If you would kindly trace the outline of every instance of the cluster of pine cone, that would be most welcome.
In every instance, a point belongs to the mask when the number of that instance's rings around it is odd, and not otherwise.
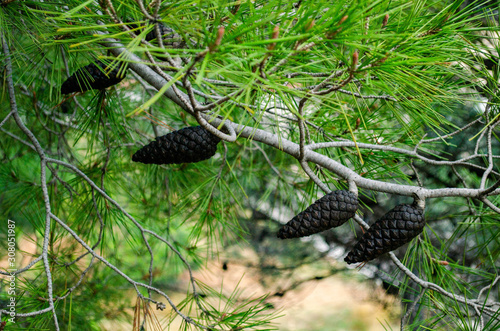
[[[345,261],[349,264],[371,260],[385,253],[393,250],[407,243],[423,231],[425,224],[423,210],[416,205],[401,204],[397,206],[372,225],[368,231],[363,235],[346,257]],[[157,138],[136,152],[132,157],[133,161],[148,164],[172,164],[197,162],[211,158],[215,153],[220,139],[209,132],[201,126],[194,126],[181,129]],[[355,216],[359,204],[356,194],[343,190],[337,190],[329,193],[318,200],[293,218],[277,232],[278,238],[283,239],[302,237],[340,226],[351,218]]]
[[[416,205],[401,204],[397,206],[372,225],[363,235],[346,257],[345,261],[349,264],[371,260],[385,253],[393,250],[407,243],[423,231],[425,223],[422,209]],[[198,162],[212,157],[215,153],[220,139],[209,132],[201,126],[196,126],[182,129],[157,138],[136,152],[132,157],[133,161],[148,164],[173,164]],[[278,231],[277,236],[281,239],[303,237],[342,225],[355,215],[359,204],[356,194],[343,190],[337,190],[329,193],[321,198],[294,217]]]
[[[345,261],[349,264],[368,261],[397,248],[409,242],[415,237],[422,232],[425,225],[423,210],[415,204],[411,205],[402,204],[397,206],[372,225],[363,235],[346,257]],[[329,193],[321,198],[297,215],[279,230],[277,234],[278,238],[283,239],[302,237],[317,233],[343,224],[349,219],[354,216],[358,207],[358,200],[355,194],[342,190],[338,190]]]

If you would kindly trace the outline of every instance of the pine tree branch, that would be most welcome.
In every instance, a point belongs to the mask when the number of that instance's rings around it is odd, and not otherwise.
[[[40,177],[46,216],[45,219],[45,227],[42,254],[42,259],[44,264],[47,281],[47,288],[49,303],[49,309],[52,313],[56,330],[59,330],[59,325],[53,301],[53,281],[49,263],[48,248],[50,237],[51,221],[50,217],[51,207],[46,178],[46,156],[44,151],[34,134],[25,126],[19,115],[17,105],[12,74],[12,67],[9,49],[3,33],[0,33],[0,38],[5,58],[5,69],[6,73],[5,78],[6,79],[12,116],[13,116],[18,126],[31,141],[41,160],[41,172]]]
[[[482,190],[478,189],[451,188],[433,189],[422,188],[399,184],[390,183],[364,178],[347,167],[325,156],[308,149],[305,152],[305,160],[315,163],[335,173],[339,176],[347,180],[353,180],[358,187],[381,192],[410,196],[417,194],[424,198],[451,197],[456,196],[477,198],[481,196]],[[232,126],[238,136],[261,142],[278,149],[296,158],[300,158],[300,150],[299,145],[263,130],[234,123],[226,119],[223,125]],[[107,39],[105,44],[115,56],[120,56],[123,52],[125,57],[132,61],[129,67],[150,84],[159,90],[168,82],[148,67],[140,62],[139,58],[124,48],[118,43]],[[188,107],[169,87],[164,95],[173,101],[186,111],[190,112]],[[460,164],[465,161],[454,162],[450,161],[435,161],[419,156],[419,157],[432,164],[440,164],[449,165]],[[417,156],[417,154],[412,152],[387,146],[387,150],[398,151],[411,154]],[[215,118],[210,121],[211,126],[217,126],[223,123],[220,118]],[[489,195],[496,195],[500,194],[500,190],[495,190]],[[479,166],[473,165],[469,166],[479,168]]]
[[[0,122],[0,128],[2,128],[2,127],[8,120],[12,114],[12,112],[8,112],[10,113],[1,121],[3,122]]]
[[[99,231],[98,239],[94,245],[91,248],[95,250],[95,249],[100,243],[101,242],[104,228],[104,222],[102,218],[102,216],[98,209],[97,203],[95,197],[95,191],[96,190],[92,189],[92,200],[95,212],[97,214],[100,226]],[[88,252],[86,252],[82,254],[72,261],[64,264],[65,267],[68,267],[76,263],[89,254],[91,253],[87,251]]]
[[[310,150],[335,147],[356,147],[374,150],[388,151],[406,155],[417,158],[426,163],[433,165],[445,165],[447,166],[460,165],[487,171],[487,168],[471,163],[465,161],[483,158],[488,156],[488,154],[475,154],[453,161],[439,161],[430,159],[421,155],[415,150],[412,151],[386,145],[376,145],[364,143],[356,143],[348,141],[343,141],[341,142],[328,142],[312,144],[307,146]],[[490,158],[500,159],[500,155],[494,155]],[[493,171],[490,168],[490,172],[500,176],[500,173]]]
[[[39,255],[36,259],[32,260],[29,264],[24,267],[12,272],[7,272],[0,270],[0,273],[1,275],[12,276],[20,274],[30,269],[37,263],[43,259],[43,255]]]
[[[487,152],[488,162],[488,166],[486,170],[485,170],[481,179],[480,188],[483,189],[485,188],[486,182],[489,175],[493,170],[494,163],[493,162],[493,156],[491,140],[492,132],[492,128],[490,125],[487,130],[487,146],[488,154]]]
[[[436,141],[440,141],[454,136],[459,133],[460,133],[465,130],[482,121],[482,117],[478,117],[477,119],[460,128],[455,131],[445,135],[436,137],[434,138],[426,139],[422,139],[421,143],[428,143]],[[477,154],[477,150],[476,149],[475,154]]]

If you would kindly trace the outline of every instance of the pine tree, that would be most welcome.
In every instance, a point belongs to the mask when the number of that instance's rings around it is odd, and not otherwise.
[[[197,281],[192,273],[207,268],[210,258],[227,252],[229,247],[253,247],[258,254],[262,274],[277,280],[284,279],[282,272],[312,263],[328,263],[328,275],[341,271],[353,276],[358,270],[335,269],[328,258],[330,251],[345,251],[340,263],[365,230],[396,205],[425,202],[425,228],[408,243],[368,263],[377,276],[398,289],[403,304],[402,329],[500,329],[498,214],[500,210],[499,128],[497,10],[494,3],[481,1],[326,0],[278,1],[160,1],[128,0],[52,2],[5,0],[0,3],[1,78],[0,127],[0,231],[2,259],[10,266],[0,270],[6,286],[0,293],[0,312],[6,329],[101,330],[103,319],[124,318],[137,330],[161,329],[180,320],[182,330],[259,330],[280,329],[274,322],[279,312],[266,295],[257,298],[210,287]],[[337,191],[357,193],[358,204],[330,231],[306,233],[331,250],[321,255],[308,240],[277,240],[276,234],[285,223],[322,210],[306,208],[325,195]],[[181,302],[171,299],[175,282],[187,273],[190,283]],[[136,163],[138,149],[169,161]],[[203,132],[199,135],[171,135],[193,127]],[[16,300],[15,323],[11,323],[8,302]],[[172,314],[159,322],[154,316],[167,307]],[[129,315],[130,297],[138,297],[134,316]],[[62,87],[71,76],[78,78],[72,89]],[[15,294],[9,293],[10,276],[15,275]],[[277,286],[268,292],[285,294],[286,289]],[[25,242],[32,242],[36,249],[25,250]]]

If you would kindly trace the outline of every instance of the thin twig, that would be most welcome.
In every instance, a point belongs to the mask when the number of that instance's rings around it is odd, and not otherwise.
[[[413,160],[411,160],[410,165],[413,170],[416,177],[418,183],[420,187],[423,187],[423,184],[418,173],[418,172],[413,163]]]
[[[1,121],[3,122],[0,122],[0,128],[6,123],[12,114],[12,112],[8,112],[10,113]]]
[[[319,187],[326,193],[332,192],[331,191],[328,186],[319,179],[319,177],[317,177],[307,163],[307,162],[302,160],[300,163],[303,169],[306,173],[316,184]]]
[[[423,289],[419,294],[412,304],[405,314],[401,320],[401,331],[404,331],[405,325],[409,323],[409,320],[412,314],[416,307],[416,306],[423,297],[427,289]]]

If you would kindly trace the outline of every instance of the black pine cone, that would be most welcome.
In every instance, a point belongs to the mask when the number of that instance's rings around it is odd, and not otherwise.
[[[194,127],[189,127],[178,130],[157,138],[136,152],[132,157],[132,161],[139,162],[146,164],[173,164],[197,162],[208,159],[216,153],[217,145],[221,140],[199,125]]]
[[[349,264],[368,261],[373,259],[385,253],[393,250],[409,242],[415,237],[423,231],[425,224],[423,210],[415,205],[403,204],[397,206],[372,225],[363,235],[353,248],[344,259]]]
[[[358,200],[356,195],[348,191],[338,190],[329,193],[321,198],[297,215],[279,230],[277,234],[277,238],[284,239],[302,237],[317,233],[341,225],[354,216],[358,206]]]
[[[82,68],[80,68],[63,83],[61,87],[61,94],[69,94],[75,92],[83,92],[92,89],[104,89],[120,82],[125,76],[124,72],[122,76],[118,76],[119,71],[118,67],[108,72],[106,64],[99,61],[92,63]]]

